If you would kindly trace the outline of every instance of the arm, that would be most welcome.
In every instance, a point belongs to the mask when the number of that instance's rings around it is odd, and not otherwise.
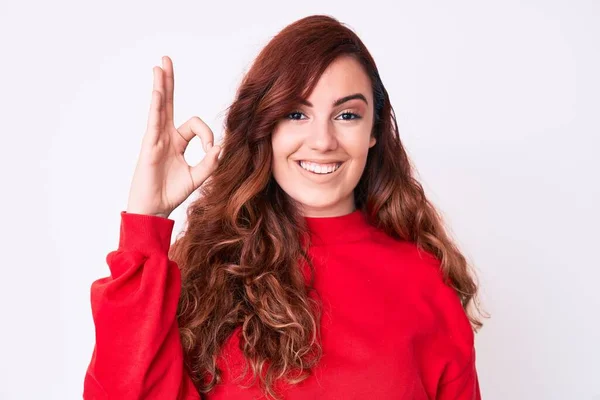
[[[475,349],[473,348],[472,358],[465,369],[458,377],[440,383],[436,397],[436,399],[441,400],[451,399],[456,400],[481,400],[481,395],[479,385],[478,377],[475,364]]]
[[[157,399],[200,400],[200,396],[184,369],[183,357],[176,317],[181,281],[180,273],[176,263],[167,258],[174,221],[170,219],[153,216],[121,212],[120,236],[118,249],[109,253],[106,259],[112,275],[94,282],[91,287],[91,302],[96,334],[96,341],[91,361],[85,376],[83,398],[88,399]]]
[[[441,318],[443,329],[443,342],[446,349],[448,361],[440,379],[436,396],[436,400],[481,400],[479,384],[476,368],[476,351],[474,341],[474,332],[457,294],[454,290],[445,285],[438,291],[440,304],[444,310]]]
[[[439,400],[481,400],[479,384],[476,368],[476,353],[473,328],[456,291],[449,285],[445,283],[438,259],[429,254],[425,253],[428,264],[435,272],[436,278],[432,284],[433,292],[432,297],[438,308],[437,322],[439,326],[439,336],[436,345],[444,355],[445,365],[440,377],[435,398]]]

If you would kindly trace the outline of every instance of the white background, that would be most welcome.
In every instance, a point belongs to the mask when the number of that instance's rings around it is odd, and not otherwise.
[[[176,77],[175,116],[177,125],[197,114],[221,137],[224,112],[253,57],[282,27],[308,14],[331,14],[354,29],[372,52],[397,114],[401,135],[431,199],[441,209],[466,256],[479,269],[484,305],[491,315],[476,338],[477,362],[483,399],[600,399],[600,335],[599,188],[597,151],[600,144],[600,2],[591,1],[392,1],[213,2],[4,2],[0,3],[0,75],[2,218],[0,297],[0,399],[81,399],[83,377],[92,352],[94,333],[88,293],[92,281],[108,274],[105,256],[118,245],[119,212],[124,209],[150,102],[153,68],[164,54],[173,58]],[[172,214],[176,231],[182,227],[185,203]],[[193,164],[203,156],[196,139],[187,158]]]

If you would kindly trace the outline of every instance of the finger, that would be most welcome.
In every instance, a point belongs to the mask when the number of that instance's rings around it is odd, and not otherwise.
[[[218,156],[220,152],[221,148],[218,144],[210,148],[207,152],[205,157],[198,164],[193,167],[191,167],[190,171],[194,184],[198,187],[213,173],[216,168],[218,164]]]
[[[153,69],[153,87],[151,104],[147,123],[146,136],[148,136],[147,140],[152,144],[156,143],[163,129],[164,121],[164,96],[162,91],[160,90],[162,86],[161,80],[162,76],[162,70],[158,67],[154,66]]]
[[[153,90],[160,92],[160,118],[159,120],[161,128],[164,127],[165,117],[165,102],[164,79],[164,74],[163,70],[159,67],[155,66],[153,69]]]
[[[173,124],[174,114],[174,76],[173,65],[172,61],[167,55],[162,58],[162,64],[164,72],[164,79],[165,101],[165,106],[166,124]]]
[[[162,104],[161,95],[160,91],[153,90],[152,93],[151,102],[147,124],[146,135],[146,139],[152,144],[156,143],[160,134],[161,126],[160,117]]]
[[[191,140],[195,137],[199,137],[202,143],[202,147],[206,153],[209,149],[208,145],[210,142],[211,146],[214,142],[214,136],[212,131],[208,125],[201,119],[196,116],[191,118],[183,124],[177,129],[181,138],[183,138],[186,143],[184,143],[184,149]]]

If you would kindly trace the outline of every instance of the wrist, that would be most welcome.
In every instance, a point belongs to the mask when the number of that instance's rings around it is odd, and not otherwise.
[[[151,212],[139,209],[133,208],[127,208],[125,212],[129,214],[135,214],[142,215],[159,217],[168,219],[170,214],[171,213],[163,212]]]

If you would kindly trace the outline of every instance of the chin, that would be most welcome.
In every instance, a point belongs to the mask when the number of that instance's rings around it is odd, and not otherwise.
[[[345,213],[346,204],[349,204],[343,199],[338,197],[334,198],[316,198],[305,194],[293,196],[293,199],[298,203],[305,213],[316,216],[319,215],[325,216],[331,214]]]
[[[311,198],[305,198],[308,196],[298,196],[293,199],[304,207],[312,209],[319,209],[330,208],[336,205],[340,200],[317,199]]]

